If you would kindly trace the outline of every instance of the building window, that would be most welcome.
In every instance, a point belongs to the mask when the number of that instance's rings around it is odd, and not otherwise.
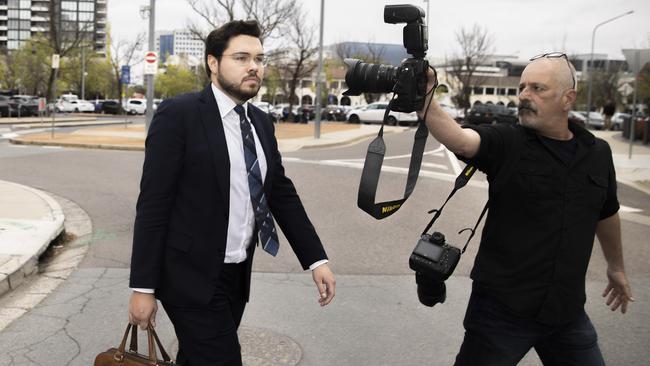
[[[20,8],[23,9],[30,9],[31,7],[31,0],[20,0]]]
[[[8,7],[11,8],[18,8],[19,6],[19,0],[8,0]]]
[[[486,87],[485,90],[485,94],[488,95],[494,95],[495,93],[495,88],[493,87]]]
[[[20,10],[20,16],[19,18],[23,20],[29,20],[31,17],[31,12],[28,10]]]
[[[61,9],[64,11],[68,10],[69,11],[76,11],[77,9],[77,4],[76,2],[68,1],[63,1],[61,4]]]
[[[65,21],[76,21],[77,19],[77,14],[76,12],[64,11],[66,12],[62,12],[62,19]]]
[[[30,38],[31,34],[31,32],[29,31],[20,31],[20,40],[26,40]]]
[[[79,9],[79,11],[87,11],[94,12],[94,3],[80,2],[78,7]]]
[[[8,9],[8,18],[11,19],[15,19],[19,18],[19,10],[14,9],[10,9],[9,11]]]
[[[517,94],[517,89],[515,88],[508,88],[507,93],[508,96],[516,96]]]
[[[84,12],[80,12],[79,15],[79,21],[93,21],[94,19],[94,14],[92,13]]]
[[[497,91],[498,95],[506,95],[506,88],[498,88]]]
[[[474,87],[473,90],[473,94],[478,95],[482,95],[483,93],[483,87]]]

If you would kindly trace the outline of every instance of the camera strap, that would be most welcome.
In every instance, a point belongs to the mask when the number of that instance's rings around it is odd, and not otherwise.
[[[439,209],[434,209],[428,212],[429,214],[433,213],[434,215],[423,231],[422,235],[426,234],[441,214],[445,206],[458,190],[466,186],[467,182],[469,181],[476,171],[476,168],[472,165],[467,165],[458,176],[455,181],[454,187],[443,204]],[[470,235],[465,244],[460,254],[464,253],[469,243],[475,234],[475,232],[479,224],[482,220],[489,206],[489,199],[485,205],[478,219],[473,228],[467,228],[463,229],[458,232],[460,234],[466,230],[470,230]]]
[[[380,174],[386,150],[386,146],[383,137],[384,122],[387,118],[392,104],[392,99],[385,112],[381,127],[377,136],[369,145],[366,156],[360,182],[358,194],[358,207],[376,219],[383,219],[395,213],[412,193],[416,184],[422,161],[425,146],[428,135],[428,130],[425,123],[418,118],[418,127],[415,133],[410,162],[407,181],[403,198],[396,200],[375,203],[376,193]]]

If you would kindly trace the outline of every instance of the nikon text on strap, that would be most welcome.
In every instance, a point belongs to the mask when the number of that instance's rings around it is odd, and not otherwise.
[[[375,203],[377,187],[386,149],[383,137],[383,122],[377,137],[369,145],[363,168],[358,194],[358,207],[376,219],[384,219],[397,211],[410,195],[413,191],[416,184],[420,169],[425,146],[428,135],[428,130],[424,122],[418,119],[418,126],[414,138],[414,144],[412,150],[407,181],[403,198],[396,200]],[[385,112],[384,121],[390,110],[391,102]]]

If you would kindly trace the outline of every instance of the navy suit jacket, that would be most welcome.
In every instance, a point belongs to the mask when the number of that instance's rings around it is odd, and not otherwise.
[[[161,102],[150,126],[145,145],[145,156],[139,196],[137,203],[131,264],[130,288],[154,288],[156,295],[161,301],[183,306],[207,304],[213,295],[215,283],[224,262],[228,224],[230,165],[223,125],[212,89],[209,84],[202,92],[183,95]],[[327,256],[290,179],[286,177],[274,133],[274,126],[266,114],[249,103],[248,115],[256,131],[266,157],[267,167],[264,190],[271,211],[304,269]],[[250,276],[255,245],[251,244],[247,261],[246,299],[248,299]]]

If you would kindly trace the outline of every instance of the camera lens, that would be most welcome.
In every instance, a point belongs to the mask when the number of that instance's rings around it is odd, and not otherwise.
[[[425,306],[432,307],[438,303],[444,303],[446,299],[446,286],[444,282],[430,278],[418,272],[416,275],[417,293],[419,301]]]
[[[377,93],[387,93],[392,92],[397,79],[398,68],[388,65],[365,63],[357,59],[345,59],[344,63],[349,67],[345,77],[346,83],[349,89],[343,95],[358,95],[364,92]]]

